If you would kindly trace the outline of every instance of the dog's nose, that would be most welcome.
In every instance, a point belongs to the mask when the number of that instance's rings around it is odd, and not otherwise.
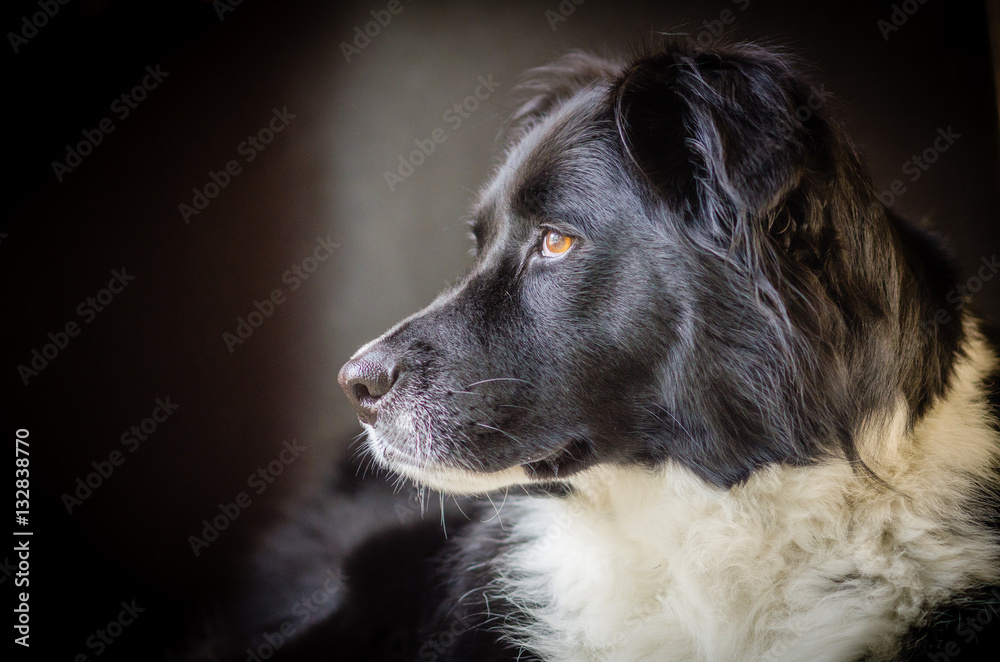
[[[370,351],[347,362],[341,369],[337,380],[357,412],[359,419],[364,423],[371,425],[375,423],[377,417],[379,401],[391,390],[398,377],[398,370],[393,361],[377,352]]]

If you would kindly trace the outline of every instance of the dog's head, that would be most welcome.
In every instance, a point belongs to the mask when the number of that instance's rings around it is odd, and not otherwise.
[[[562,480],[600,462],[648,466],[677,461],[712,483],[728,487],[770,463],[807,463],[829,454],[855,457],[854,436],[870,412],[903,399],[916,413],[942,389],[949,368],[944,358],[937,365],[934,337],[907,334],[921,316],[920,288],[898,234],[876,199],[851,145],[824,115],[825,90],[803,82],[784,57],[749,45],[693,53],[670,47],[619,62],[576,54],[543,69],[524,87],[533,93],[512,119],[506,154],[473,210],[475,264],[459,284],[358,352],[341,370],[340,381],[368,432],[367,445],[378,461],[400,474],[447,492],[481,492],[523,482]]]

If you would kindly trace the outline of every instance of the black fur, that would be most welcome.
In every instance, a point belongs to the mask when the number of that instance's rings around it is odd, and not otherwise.
[[[889,220],[861,166],[857,153],[838,126],[810,107],[810,88],[783,57],[755,47],[745,46],[692,55],[667,51],[635,58],[624,66],[576,56],[555,68],[564,80],[525,105],[510,133],[521,136],[572,92],[590,88],[594,103],[577,108],[518,166],[519,177],[508,201],[487,198],[474,214],[479,254],[485,257],[447,302],[403,324],[374,349],[399,377],[378,410],[383,433],[404,456],[411,439],[395,438],[391,420],[397,408],[428,410],[425,421],[445,464],[485,472],[526,464],[541,477],[564,476],[596,462],[656,464],[672,458],[719,486],[730,486],[770,463],[805,464],[834,452],[857,459],[853,436],[864,418],[887,407],[901,386],[918,415],[943,389],[963,333],[959,322],[928,330],[919,325],[941,307],[955,277],[933,242],[897,219]],[[573,259],[550,265],[538,257],[539,228],[550,226],[580,238]]]
[[[884,210],[850,140],[815,102],[814,89],[788,56],[747,44],[694,53],[668,44],[619,62],[574,54],[537,73],[524,87],[529,96],[505,130],[518,173],[497,170],[502,186],[489,187],[472,215],[477,257],[474,268],[457,286],[345,366],[341,382],[375,433],[388,464],[443,467],[481,474],[521,467],[538,482],[559,480],[601,462],[648,467],[677,461],[711,484],[730,489],[769,464],[803,465],[845,456],[863,473],[855,438],[867,417],[891,410],[898,392],[907,398],[913,422],[946,392],[965,335],[962,320],[932,323],[958,278],[939,240]],[[354,579],[346,611],[296,645],[294,659],[349,659],[530,660],[532,654],[500,641],[498,626],[522,617],[493,591],[490,563],[511,540],[486,508],[442,547],[424,527],[390,534],[363,547],[348,566]],[[568,255],[555,259],[543,256],[540,243],[549,229],[576,240]],[[942,626],[931,618],[906,646],[911,660]],[[513,153],[539,134],[526,156]]]

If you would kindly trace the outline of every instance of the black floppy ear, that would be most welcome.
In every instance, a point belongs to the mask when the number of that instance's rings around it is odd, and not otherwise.
[[[628,155],[667,202],[698,217],[711,217],[727,226],[734,218],[768,214],[795,185],[805,164],[812,128],[814,99],[784,62],[766,52],[748,46],[726,51],[700,53],[664,52],[637,59],[622,73],[613,89],[615,122]]]

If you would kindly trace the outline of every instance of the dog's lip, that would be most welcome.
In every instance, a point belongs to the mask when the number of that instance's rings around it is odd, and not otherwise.
[[[569,438],[554,449],[536,458],[516,461],[508,466],[498,469],[484,469],[478,470],[463,466],[464,471],[486,474],[518,468],[523,469],[529,476],[542,481],[549,481],[567,476],[582,468],[575,465],[581,460],[570,451],[587,443],[579,438]],[[381,441],[376,438],[373,442],[386,468],[403,473],[407,472],[432,473],[453,468],[446,464],[442,464],[429,457],[417,457],[398,447]]]
[[[391,445],[376,442],[377,446],[388,463],[392,465],[398,464],[407,466],[409,468],[425,470],[434,466],[427,458],[417,458]]]
[[[432,474],[452,468],[446,465],[437,463],[429,458],[418,458],[394,446],[379,444],[379,451],[382,455],[384,464],[389,468],[400,473],[411,473]],[[537,459],[514,463],[504,468],[492,470],[477,470],[466,467],[462,470],[474,473],[488,474],[500,471],[507,471],[518,467],[522,468],[530,475],[537,472],[531,468],[533,464],[544,463],[562,453],[571,442],[568,442],[555,450]],[[554,473],[558,473],[557,469]]]
[[[528,475],[537,480],[549,480],[558,479],[561,470],[564,477],[577,472],[583,467],[579,466],[584,460],[575,456],[571,449],[575,449],[582,452],[588,443],[584,440],[579,438],[569,438],[557,448],[539,459],[526,461],[520,465]],[[545,476],[545,469],[551,472],[551,476]]]

